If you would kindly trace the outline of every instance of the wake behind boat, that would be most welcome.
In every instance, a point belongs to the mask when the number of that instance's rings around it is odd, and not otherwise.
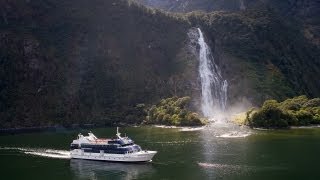
[[[128,137],[121,137],[117,127],[116,137],[111,139],[103,139],[97,138],[92,132],[88,133],[88,136],[84,136],[81,134],[78,135],[78,139],[74,140],[71,144],[70,150],[70,154],[71,158],[77,159],[98,160],[105,161],[128,162],[144,162],[151,161],[153,157],[158,151],[152,151],[142,150],[140,146],[136,144]]]

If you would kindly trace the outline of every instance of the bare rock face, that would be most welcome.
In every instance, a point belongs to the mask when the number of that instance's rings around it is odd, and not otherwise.
[[[41,60],[39,60],[39,42],[38,42],[34,39],[29,38],[25,38],[23,41],[23,51],[25,58],[28,62],[30,68],[36,70],[41,68],[42,66],[43,61]]]
[[[200,11],[204,11],[208,12],[215,11],[234,11],[243,10],[245,9],[245,5],[243,0],[135,0],[138,2],[149,7],[162,9],[167,11],[176,12],[183,12]]]
[[[320,9],[319,1],[309,0],[284,0],[280,1],[276,0],[133,0],[149,7],[162,9],[163,10],[175,12],[180,12],[203,11],[207,12],[218,11],[236,11],[250,9],[254,8],[258,8],[262,6],[267,6],[276,9],[283,14],[287,14],[307,17],[308,16],[313,15],[313,16],[319,13],[319,7]]]
[[[310,42],[319,47],[320,45],[320,24],[319,20],[320,10],[320,1],[310,0],[245,0],[134,0],[137,2],[149,7],[156,8],[171,12],[183,12],[185,13],[195,11],[213,12],[216,11],[235,12],[253,9],[269,8],[274,10],[274,13],[277,13],[285,19],[289,19],[289,21],[293,19],[302,26],[302,30],[305,36]]]

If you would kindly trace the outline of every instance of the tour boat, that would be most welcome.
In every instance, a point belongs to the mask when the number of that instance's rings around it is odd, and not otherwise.
[[[115,138],[107,139],[103,139],[97,138],[92,132],[88,133],[88,136],[84,136],[81,134],[78,135],[78,138],[71,143],[70,154],[71,158],[77,159],[96,160],[106,161],[125,162],[144,162],[151,161],[153,157],[158,151],[152,151],[142,150],[140,146],[136,144],[128,137],[121,137],[121,132],[120,134],[117,126],[117,132]]]

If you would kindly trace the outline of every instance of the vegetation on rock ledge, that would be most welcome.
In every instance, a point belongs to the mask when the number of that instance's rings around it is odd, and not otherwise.
[[[183,97],[181,98],[175,97],[164,99],[161,100],[157,105],[153,105],[148,111],[148,115],[145,122],[147,124],[161,124],[165,125],[186,126],[197,126],[204,125],[206,124],[206,120],[200,118],[198,114],[187,110],[187,107],[190,101],[190,97],[186,96],[188,97]]]
[[[206,41],[213,53],[214,58],[221,69],[221,75],[231,83],[228,92],[228,104],[234,104],[245,98],[256,106],[271,98],[281,100],[300,94],[306,94],[311,97],[320,97],[320,82],[316,75],[320,73],[320,57],[318,25],[318,3],[306,1],[297,6],[289,0],[277,1],[272,0],[270,7],[266,2],[243,11],[229,11],[225,8],[221,9],[226,11],[178,13],[169,13],[147,8],[128,0],[47,0],[37,1],[5,0],[0,2],[1,15],[0,26],[0,128],[14,128],[56,126],[70,127],[76,125],[93,124],[99,126],[110,126],[141,123],[148,114],[142,103],[152,104],[164,97],[178,96],[182,97],[188,95],[198,100],[200,95],[200,87],[197,56],[190,47],[188,33],[191,28],[199,27],[203,32]],[[220,2],[203,0],[215,4]],[[207,9],[207,2],[201,6]],[[172,4],[182,4],[181,0]],[[226,0],[223,4],[231,4]]]
[[[253,109],[247,112],[246,120],[246,124],[252,127],[273,128],[286,128],[290,126],[303,126],[316,124],[320,124],[320,98],[309,99],[305,96],[299,96],[291,99],[288,99],[280,103],[275,100],[267,100],[260,109],[256,110]]]

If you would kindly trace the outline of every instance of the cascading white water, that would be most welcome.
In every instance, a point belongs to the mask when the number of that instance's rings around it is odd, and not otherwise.
[[[198,43],[200,47],[199,54],[199,70],[201,81],[202,94],[201,95],[201,108],[203,115],[211,119],[212,118],[221,117],[219,114],[226,110],[227,102],[227,94],[228,84],[227,80],[223,80],[219,67],[215,64],[214,59],[209,48],[204,39],[202,31],[198,28],[199,37],[198,39]]]
[[[239,0],[240,6],[240,10],[246,10],[246,7],[243,0]]]

